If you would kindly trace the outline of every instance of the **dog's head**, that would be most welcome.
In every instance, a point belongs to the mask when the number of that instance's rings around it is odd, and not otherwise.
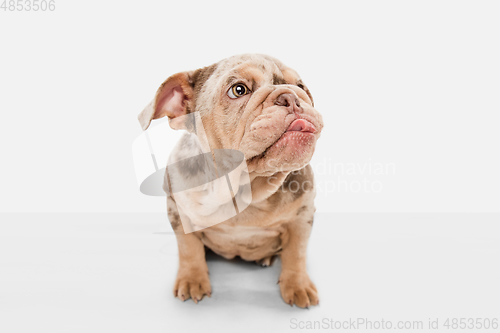
[[[310,161],[323,126],[322,116],[314,109],[311,94],[296,72],[282,64],[279,60],[264,55],[246,54],[228,58],[210,66],[189,72],[182,72],[169,77],[159,88],[154,99],[139,116],[143,130],[147,129],[152,119],[156,119],[168,116],[171,128],[180,128],[176,119],[189,113],[199,111],[211,149],[236,149],[244,153],[249,171],[268,176],[278,171],[288,172],[302,168]]]

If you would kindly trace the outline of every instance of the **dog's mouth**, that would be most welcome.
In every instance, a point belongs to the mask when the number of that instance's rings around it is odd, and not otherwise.
[[[311,133],[315,133],[316,129],[314,125],[310,122],[304,119],[296,119],[291,123],[287,129],[284,134],[288,132],[294,132]]]
[[[290,145],[297,146],[294,148],[297,148],[305,142],[310,142],[314,137],[317,130],[313,123],[303,118],[298,118],[293,120],[287,128],[278,138],[278,139],[265,149],[263,152],[248,159],[247,162],[262,158],[272,149],[278,146],[283,146]]]

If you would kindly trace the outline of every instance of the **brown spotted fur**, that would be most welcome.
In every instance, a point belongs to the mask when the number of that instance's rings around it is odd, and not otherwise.
[[[306,307],[319,303],[317,292],[306,271],[306,249],[315,210],[313,201],[315,195],[312,169],[308,163],[314,149],[305,151],[301,156],[280,156],[278,165],[269,166],[265,147],[279,138],[286,124],[272,119],[281,119],[281,108],[267,114],[268,120],[263,112],[275,107],[272,103],[274,96],[286,91],[298,96],[306,116],[313,121],[319,133],[323,125],[320,114],[314,110],[312,96],[296,72],[270,56],[247,54],[226,59],[218,63],[195,71],[176,74],[175,79],[180,77],[186,79],[180,85],[188,98],[185,102],[186,113],[199,110],[212,149],[226,148],[240,149],[245,155],[250,173],[253,200],[250,206],[231,219],[208,228],[188,234],[184,233],[173,195],[167,198],[168,215],[177,239],[179,251],[179,269],[173,293],[182,300],[192,298],[196,303],[205,295],[211,296],[211,289],[205,257],[205,247],[228,259],[238,256],[245,260],[256,261],[263,265],[270,265],[276,256],[280,256],[282,261],[282,271],[279,282],[282,296],[286,303]],[[248,98],[245,104],[227,99],[225,95],[227,88],[234,80],[243,77],[254,95]],[[155,100],[139,117],[145,129],[155,115]],[[269,143],[259,139],[259,135],[251,136],[255,126],[260,121],[270,133]],[[173,153],[182,157],[189,144],[181,142]],[[296,182],[304,185],[299,191],[289,191]]]

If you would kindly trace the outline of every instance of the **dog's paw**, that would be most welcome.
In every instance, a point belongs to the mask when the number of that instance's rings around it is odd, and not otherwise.
[[[211,288],[210,281],[208,276],[208,272],[201,272],[197,270],[192,269],[190,270],[179,271],[175,284],[174,289],[174,296],[179,298],[180,300],[184,301],[190,298],[196,303],[197,303],[202,299],[204,295],[211,296]]]
[[[307,308],[312,305],[318,305],[319,303],[318,295],[316,287],[311,281],[307,273],[287,272],[282,272],[279,282],[281,294],[284,301],[291,306],[295,303],[298,307]]]
[[[271,266],[276,258],[276,256],[270,256],[257,261],[255,262],[259,265],[265,267]]]

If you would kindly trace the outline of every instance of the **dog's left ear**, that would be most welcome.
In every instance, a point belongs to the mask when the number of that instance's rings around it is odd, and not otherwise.
[[[187,114],[189,105],[192,101],[193,97],[193,87],[190,81],[193,72],[182,72],[171,76],[161,85],[157,91],[154,99],[138,116],[139,121],[143,130],[147,129],[153,119],[158,119],[167,116],[171,127],[177,129],[175,118],[182,116]]]

